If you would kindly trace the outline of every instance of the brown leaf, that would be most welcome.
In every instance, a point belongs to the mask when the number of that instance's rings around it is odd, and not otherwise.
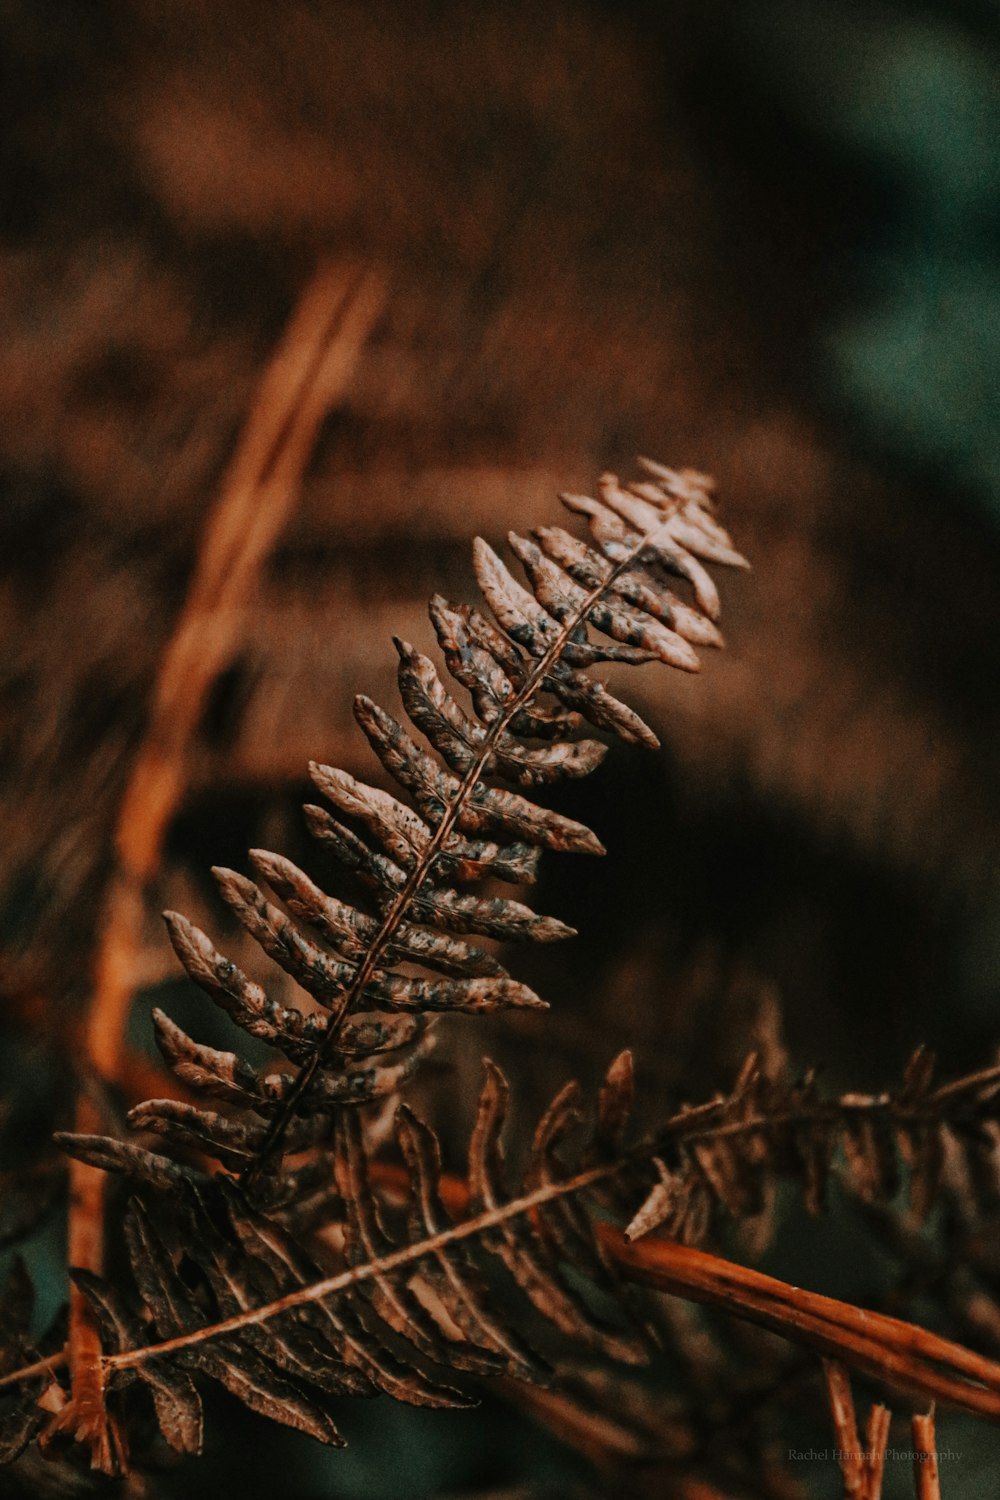
[[[479,781],[461,804],[458,798],[460,783],[456,777],[444,771],[408,737],[400,724],[363,695],[355,699],[355,716],[386,769],[411,791],[433,823],[439,821],[452,804],[461,805],[456,825],[466,833],[505,832],[531,843],[565,851],[600,854],[605,850],[593,832],[576,821],[536,805],[514,792],[486,787]]]
[[[675,667],[694,672],[701,668],[697,656],[688,642],[657,620],[642,614],[625,602],[616,602],[612,591],[586,609],[586,618],[596,628],[612,638]],[[527,569],[538,596],[557,618],[563,619],[581,611],[587,605],[588,593],[534,544],[510,532],[509,541],[513,549]]]
[[[574,935],[574,930],[555,918],[538,915],[525,905],[505,898],[472,896],[446,889],[425,888],[412,900],[411,917],[417,921],[439,926],[458,933],[470,932],[507,941],[524,940],[552,942]],[[349,867],[374,882],[383,882],[385,890],[396,891],[405,884],[405,872],[365,848],[358,839],[321,809],[307,806],[306,812],[310,827],[315,836],[330,844]]]

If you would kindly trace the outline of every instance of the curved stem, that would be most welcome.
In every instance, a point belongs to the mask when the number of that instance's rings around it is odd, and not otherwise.
[[[319,424],[344,390],[382,305],[382,286],[377,277],[326,264],[317,271],[263,377],[224,484],[201,543],[189,592],[159,666],[150,715],[119,809],[115,837],[117,864],[104,898],[92,996],[80,1038],[87,1069],[94,1075],[94,1089],[80,1088],[74,1126],[82,1134],[99,1133],[104,1126],[100,1085],[117,1083],[125,1054],[125,1035],[144,920],[146,887],[159,866],[165,834],[184,789],[191,746],[212,687],[230,655],[240,626],[239,606],[250,595],[273,543],[294,504]],[[117,1465],[105,1410],[100,1336],[93,1310],[75,1285],[69,1299],[69,1358],[72,1374],[72,1401],[54,1424],[75,1424],[74,1431],[90,1444],[96,1468],[113,1473]],[[72,1263],[99,1273],[103,1267],[104,1172],[75,1159],[70,1164],[69,1252]]]

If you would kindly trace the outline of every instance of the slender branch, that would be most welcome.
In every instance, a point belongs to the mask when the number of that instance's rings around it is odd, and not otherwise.
[[[845,1500],[880,1500],[891,1414],[885,1406],[877,1403],[871,1407],[866,1428],[865,1449],[861,1448],[849,1375],[839,1360],[823,1359],[823,1366],[830,1409],[838,1444],[837,1455],[845,1485]]]
[[[0,1377],[0,1389],[7,1388],[52,1373],[65,1366],[67,1359],[67,1351],[65,1348],[57,1352]]]
[[[887,1447],[890,1429],[891,1413],[886,1406],[876,1403],[870,1408],[866,1434],[866,1442],[868,1469],[868,1491],[864,1500],[880,1500],[885,1468]]]
[[[857,1425],[855,1406],[848,1373],[842,1364],[826,1357],[822,1362],[830,1412],[837,1444],[837,1456],[843,1477],[846,1500],[863,1500],[865,1488],[865,1468]]]
[[[478,751],[417,860],[386,913],[354,975],[352,983],[339,1000],[321,1041],[307,1064],[301,1070],[273,1120],[252,1163],[244,1170],[243,1179],[248,1185],[256,1179],[268,1157],[277,1149],[299,1104],[322,1064],[335,1050],[340,1027],[361,996],[412,901],[431,872],[435,858],[451,834],[469,796],[484,773],[497,742],[519,712],[526,708],[560,658],[573,632],[586,620],[590,610],[607,594],[615,580],[632,565],[642,551],[657,540],[659,530],[643,537],[622,561],[616,564],[606,580],[590,591],[562,625],[543,655],[536,660],[525,680],[486,729]]]
[[[941,1500],[940,1482],[936,1440],[934,1411],[933,1407],[925,1414],[914,1414],[911,1424],[914,1456],[914,1479],[918,1500]]]
[[[90,1447],[92,1467],[106,1473],[114,1473],[118,1467],[108,1422],[104,1395],[105,1375],[100,1331],[93,1310],[76,1284],[71,1284],[69,1293],[67,1349],[72,1379],[72,1401],[57,1414],[51,1431],[67,1430]],[[104,1243],[104,1202],[107,1176],[97,1169],[72,1160],[69,1165],[69,1201],[67,1231],[67,1253],[70,1263],[100,1270],[103,1265]],[[75,1120],[83,1129],[100,1130],[104,1122],[102,1109],[96,1098],[94,1086],[85,1080],[76,1100]]]
[[[88,1054],[103,1076],[116,1080],[143,914],[142,891],[158,868],[165,832],[183,791],[190,748],[213,684],[230,659],[241,629],[240,607],[253,591],[262,568],[297,499],[303,473],[321,421],[344,392],[383,302],[380,282],[326,264],[307,287],[285,335],[266,370],[201,545],[189,593],[160,664],[149,722],[121,804],[117,828],[118,880],[110,895],[97,969],[97,990],[88,1021]]]

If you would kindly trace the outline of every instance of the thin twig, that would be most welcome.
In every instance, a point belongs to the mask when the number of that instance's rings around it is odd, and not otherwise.
[[[934,1407],[924,1414],[914,1414],[911,1422],[914,1456],[914,1476],[916,1493],[919,1500],[941,1500],[941,1493],[936,1439]]]
[[[82,1038],[83,1072],[116,1083],[123,1060],[124,1036],[143,928],[145,887],[158,868],[165,832],[183,792],[190,748],[213,683],[230,658],[240,632],[239,605],[250,595],[266,558],[295,501],[319,425],[346,388],[382,304],[381,282],[328,264],[319,270],[302,297],[287,331],[266,371],[202,542],[189,594],[161,661],[149,721],[121,803],[116,834],[117,867],[105,897],[95,969],[95,984]],[[71,1431],[90,1445],[93,1467],[112,1473],[118,1466],[106,1425],[100,1339],[91,1307],[75,1285],[70,1292],[69,1335],[72,1398],[52,1428]],[[103,1262],[104,1173],[75,1160],[70,1165],[69,1263],[99,1272]],[[84,1133],[99,1132],[104,1122],[93,1091],[80,1090],[74,1126]]]
[[[31,1364],[8,1373],[0,1378],[0,1389],[7,1388],[52,1373],[64,1367],[67,1361],[67,1353],[65,1348],[55,1353],[35,1361]]]
[[[884,1474],[891,1419],[891,1412],[884,1404],[876,1403],[870,1408],[866,1434],[866,1440],[868,1471],[868,1488],[866,1500],[879,1500],[881,1493]]]
[[[866,1429],[865,1448],[861,1448],[854,1401],[848,1372],[838,1360],[824,1358],[822,1362],[831,1414],[838,1444],[837,1455],[844,1481],[846,1500],[880,1500],[891,1414],[886,1406],[876,1403],[870,1408]]]
[[[829,1406],[837,1444],[837,1457],[843,1477],[846,1500],[862,1500],[866,1487],[864,1456],[861,1451],[853,1395],[848,1373],[840,1361],[824,1358],[822,1362]]]

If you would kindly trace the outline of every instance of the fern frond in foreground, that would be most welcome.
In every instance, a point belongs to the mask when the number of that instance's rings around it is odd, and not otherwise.
[[[715,519],[705,477],[643,461],[648,478],[623,488],[611,474],[599,481],[599,498],[563,496],[567,508],[588,518],[594,547],[556,526],[508,539],[531,585],[526,590],[484,539],[473,544],[476,575],[494,620],[473,607],[433,597],[429,613],[449,673],[471,701],[463,708],[428,656],[397,639],[399,689],[408,718],[440,755],[440,761],[417,743],[400,721],[364,695],[355,699],[355,716],[382,766],[412,800],[406,803],[333,767],[312,765],[311,776],[326,805],[305,809],[312,834],[369,892],[365,907],[335,899],[281,855],[256,850],[250,857],[260,884],[233,870],[215,871],[223,898],[252,937],[319,1006],[311,1014],[273,1002],[180,915],[168,915],[171,938],[186,970],[241,1028],[273,1045],[298,1071],[264,1073],[232,1054],[199,1046],[162,1014],[155,1015],[158,1043],[171,1068],[190,1090],[226,1104],[229,1113],[164,1099],[134,1109],[130,1123],[176,1144],[206,1152],[239,1175],[260,1206],[287,1200],[292,1190],[282,1156],[322,1146],[337,1111],[394,1094],[430,1048],[431,1015],[544,1005],[479,939],[549,942],[571,935],[571,928],[517,900],[480,889],[486,880],[522,885],[533,882],[542,849],[601,854],[604,848],[589,827],[537,804],[524,791],[588,774],[605,757],[606,743],[578,735],[585,721],[626,741],[656,746],[656,736],[635,712],[582,670],[594,664],[663,662],[689,672],[698,669],[697,645],[719,645],[719,597],[703,561],[747,566]],[[301,1189],[316,1190],[324,1169],[311,1163]],[[690,588],[688,602],[672,593],[668,578]]]

